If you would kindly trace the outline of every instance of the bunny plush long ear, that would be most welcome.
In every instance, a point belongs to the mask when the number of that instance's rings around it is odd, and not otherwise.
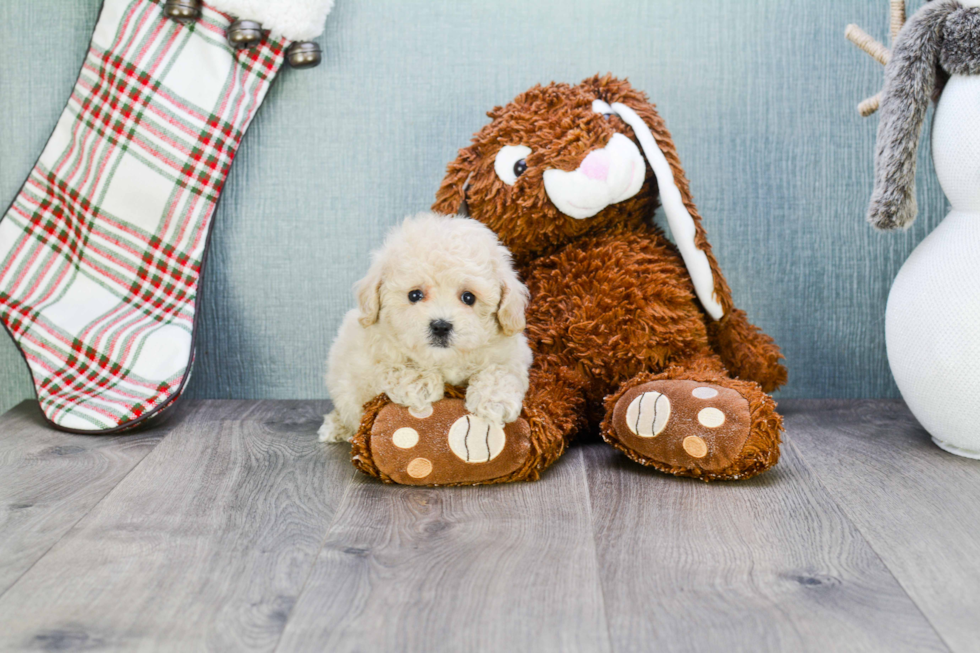
[[[629,87],[628,83],[607,76],[586,81],[592,92],[613,102],[610,109],[632,128],[657,179],[662,203],[670,227],[695,286],[696,293],[706,312],[716,320],[708,325],[709,336],[728,370],[739,378],[757,382],[768,392],[784,385],[787,379],[787,371],[780,363],[782,356],[773,340],[749,322],[745,313],[734,307],[730,289],[714,256],[673,141],[662,119],[645,95]]]
[[[436,195],[436,200],[432,207],[433,212],[445,215],[468,215],[468,209],[466,201],[466,193],[469,179],[473,172],[476,162],[476,155],[471,146],[460,150],[458,156],[447,168],[447,173]]]
[[[894,45],[891,59],[886,66],[885,81],[880,110],[881,115],[875,154],[875,188],[868,212],[868,222],[880,229],[908,228],[914,221],[918,212],[915,193],[916,157],[924,120],[936,83],[945,21],[960,5],[953,0],[944,0],[926,5],[912,17],[898,35]]]
[[[610,105],[612,111],[632,128],[657,179],[662,204],[672,233],[695,287],[696,294],[706,312],[715,320],[720,320],[734,308],[730,290],[715,258],[692,197],[689,186],[671,137],[662,119],[649,102],[615,102]]]
[[[682,191],[680,185],[687,186],[673,143],[665,129],[660,133],[665,142],[662,146],[651,129],[633,109],[622,103],[613,103],[610,108],[632,128],[657,179],[662,204],[672,233],[695,287],[696,294],[707,313],[715,320],[720,320],[731,306],[723,306],[718,293],[720,281],[726,294],[730,294],[713,256],[709,258],[711,250],[701,225],[688,188]],[[666,155],[668,149],[672,152],[679,174],[676,174]]]

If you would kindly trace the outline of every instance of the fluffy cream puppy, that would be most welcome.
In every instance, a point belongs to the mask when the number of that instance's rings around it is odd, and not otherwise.
[[[369,273],[354,286],[358,307],[345,315],[329,356],[326,384],[335,408],[327,417],[319,433],[320,441],[350,441],[360,424],[363,404],[382,393],[420,416],[429,412],[431,404],[444,397],[444,384],[467,385],[466,406],[471,413],[500,426],[518,419],[527,387],[532,354],[523,334],[528,293],[513,269],[510,253],[487,227],[472,219],[423,213],[409,218],[389,234],[382,248],[374,253]]]

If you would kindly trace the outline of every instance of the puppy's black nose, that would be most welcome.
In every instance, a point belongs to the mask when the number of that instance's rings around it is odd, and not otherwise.
[[[439,346],[446,346],[446,343],[453,329],[452,323],[442,319],[431,321],[429,326],[430,334]]]

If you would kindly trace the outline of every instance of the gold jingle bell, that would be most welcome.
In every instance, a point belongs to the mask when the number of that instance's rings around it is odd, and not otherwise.
[[[230,45],[236,49],[243,49],[252,47],[260,43],[263,37],[261,24],[257,22],[249,20],[237,19],[229,28],[227,34],[227,38]]]
[[[166,0],[163,11],[164,16],[177,22],[184,24],[190,23],[200,17],[201,13],[201,0]]]
[[[287,60],[291,67],[297,69],[312,68],[318,66],[322,60],[322,52],[320,46],[314,42],[294,42],[287,50]]]

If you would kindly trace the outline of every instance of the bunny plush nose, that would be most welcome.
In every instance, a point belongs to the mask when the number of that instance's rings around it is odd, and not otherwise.
[[[587,178],[597,181],[605,181],[608,176],[611,164],[611,158],[608,152],[603,149],[591,152],[583,161],[579,169]]]
[[[608,206],[631,198],[639,192],[645,180],[646,163],[636,144],[622,133],[615,133],[604,148],[596,149],[588,153],[577,168],[572,171],[548,169],[543,174],[545,189],[550,200],[561,213],[575,219],[590,219]]]

